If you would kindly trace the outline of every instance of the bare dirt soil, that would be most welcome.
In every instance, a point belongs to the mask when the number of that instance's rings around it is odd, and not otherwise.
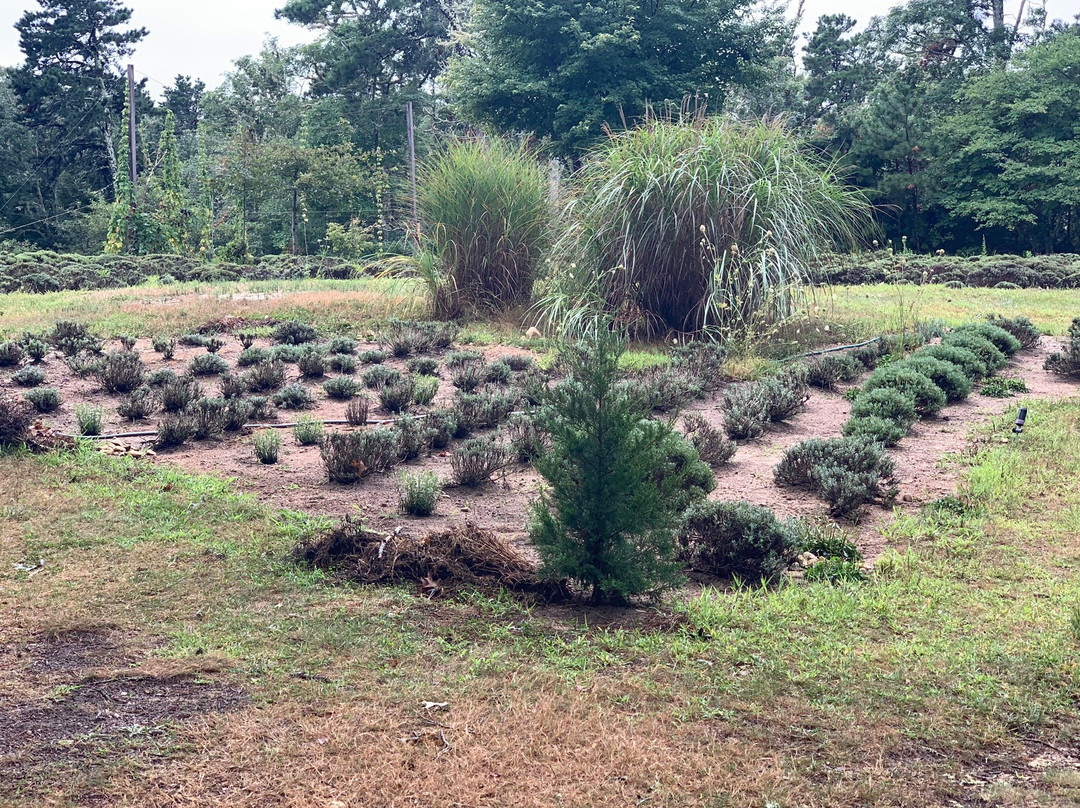
[[[174,728],[199,715],[237,711],[250,702],[243,689],[206,678],[205,671],[169,670],[159,660],[142,669],[145,650],[125,647],[123,633],[110,626],[90,626],[37,635],[29,641],[14,641],[0,645],[0,681],[11,685],[0,690],[0,801],[33,790],[36,774],[58,765],[84,774],[115,753],[133,754],[150,762],[171,746]]]
[[[420,536],[470,522],[492,531],[511,543],[525,546],[527,513],[538,495],[541,481],[530,465],[514,463],[498,474],[492,483],[478,488],[446,487],[434,515],[423,519],[399,514],[395,472],[368,474],[357,485],[328,483],[318,446],[300,446],[286,428],[278,464],[263,465],[253,456],[251,431],[214,440],[198,441],[158,453],[154,462],[173,464],[190,473],[209,473],[232,479],[237,487],[273,507],[337,517],[349,514],[362,517],[371,528]],[[771,471],[788,448],[806,438],[839,436],[851,408],[841,393],[814,390],[802,412],[769,430],[763,437],[741,444],[732,460],[717,471],[713,499],[743,499],[773,508],[780,516],[825,517],[825,505],[808,492],[777,485]],[[901,507],[918,505],[955,492],[959,471],[955,458],[969,446],[970,431],[1017,407],[1020,399],[993,399],[975,392],[967,401],[947,407],[939,417],[917,422],[909,434],[890,454],[897,463]],[[64,404],[42,420],[62,432],[75,431],[74,404],[91,403],[105,408],[105,433],[155,430],[155,418],[134,424],[123,421],[115,410],[122,396],[105,394],[93,378],[77,378],[54,352],[44,362],[49,384],[60,389]],[[1000,374],[1025,380],[1032,398],[1057,399],[1077,394],[1077,385],[1041,369],[1046,356],[1058,347],[1056,341],[1045,337],[1035,349],[1019,353]],[[866,558],[870,561],[884,549],[880,528],[892,519],[892,508],[870,508],[853,528]],[[344,419],[345,402],[327,399],[318,380],[302,380],[294,365],[289,365],[287,382],[304,381],[316,395],[316,406],[305,414],[324,420]],[[166,366],[181,373],[202,348],[178,347],[173,361],[163,361],[146,339],[135,346],[151,371]],[[435,452],[407,464],[408,470],[435,470],[447,484],[451,478],[449,450]],[[688,407],[717,427],[723,422],[718,395]],[[455,392],[444,367],[435,406],[449,405]],[[218,354],[234,366],[241,346],[229,338]],[[497,347],[483,351],[488,359],[522,350]],[[122,439],[134,449],[151,445],[152,437]],[[201,380],[207,395],[217,394],[217,376]],[[374,402],[370,419],[393,418]],[[293,422],[300,412],[280,410],[279,422]],[[404,371],[405,360],[391,359],[384,364]],[[3,373],[0,388],[17,389]],[[327,425],[327,429],[349,430],[353,427]],[[362,343],[360,351],[378,346]]]

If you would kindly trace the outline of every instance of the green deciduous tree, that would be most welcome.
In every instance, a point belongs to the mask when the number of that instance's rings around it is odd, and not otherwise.
[[[1033,251],[1080,250],[1080,91],[1080,27],[1075,27],[1018,55],[1009,69],[1001,69],[968,81],[957,96],[959,111],[943,120],[937,132],[942,144],[936,171],[941,178],[943,203],[954,216],[970,219],[988,234],[991,243],[1010,233]]]
[[[504,132],[526,131],[551,140],[561,154],[577,156],[596,141],[605,127],[618,128],[643,117],[650,104],[661,107],[667,102],[680,103],[689,96],[718,111],[730,85],[750,82],[755,76],[754,67],[766,63],[777,47],[771,36],[777,19],[753,14],[753,0],[677,0],[661,3],[639,0],[474,0],[468,54],[452,63],[447,83],[464,116]]]

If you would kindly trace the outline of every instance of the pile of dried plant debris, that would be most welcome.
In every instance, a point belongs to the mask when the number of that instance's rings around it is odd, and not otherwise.
[[[561,583],[544,582],[539,579],[537,565],[514,549],[493,533],[470,523],[431,533],[421,539],[393,533],[385,534],[370,530],[359,521],[346,517],[342,522],[299,546],[295,552],[296,560],[354,582],[367,584],[408,582],[415,583],[423,594],[432,597],[465,588],[480,589],[505,589],[539,595],[547,599],[562,599],[567,591]]]

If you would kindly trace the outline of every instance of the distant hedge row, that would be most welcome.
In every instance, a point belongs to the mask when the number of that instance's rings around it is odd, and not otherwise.
[[[111,255],[89,256],[41,251],[0,254],[0,293],[17,292],[41,293],[66,290],[116,288],[141,284],[155,276],[163,283],[192,281],[207,282],[315,278],[345,279],[359,275],[363,271],[359,265],[337,258],[317,256],[266,256],[249,265],[202,262],[194,258],[172,255],[124,256]]]
[[[1026,257],[1011,255],[998,255],[965,257],[901,255],[890,256],[884,253],[873,253],[865,256],[838,257],[836,262],[820,270],[820,279],[834,285],[854,285],[904,281],[922,283],[924,274],[928,283],[944,284],[953,287],[1029,288],[1080,288],[1080,254],[1057,254]]]

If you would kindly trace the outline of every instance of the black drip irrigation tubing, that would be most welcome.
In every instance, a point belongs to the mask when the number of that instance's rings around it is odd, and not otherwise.
[[[784,358],[780,362],[789,362],[804,358],[821,355],[863,347],[881,341],[882,336],[878,336],[864,342],[850,345],[839,346],[821,350],[809,352]]]
[[[158,433],[154,430],[98,435],[81,435],[61,434],[60,437],[76,439],[103,440],[143,437],[156,437]],[[301,422],[289,422],[287,423],[260,423],[246,424],[240,429],[282,429],[296,427]],[[401,419],[379,419],[377,420],[367,420],[364,426],[394,423]],[[347,420],[333,419],[321,421],[326,425],[348,425],[353,423]],[[426,413],[412,417],[420,419],[427,418]]]

